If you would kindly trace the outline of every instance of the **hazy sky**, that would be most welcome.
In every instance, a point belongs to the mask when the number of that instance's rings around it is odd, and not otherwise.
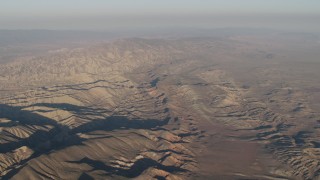
[[[142,27],[161,27],[166,26],[170,27],[174,26],[187,27],[231,27],[236,26],[271,27],[292,27],[303,28],[311,30],[319,30],[320,4],[320,0],[0,0],[0,29],[105,29],[111,29],[129,27],[137,28]]]

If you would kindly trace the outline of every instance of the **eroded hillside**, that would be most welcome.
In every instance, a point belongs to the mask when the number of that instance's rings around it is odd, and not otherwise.
[[[116,41],[112,43],[77,49],[56,51],[40,57],[0,65],[0,125],[1,129],[0,154],[0,171],[3,179],[123,179],[131,178],[144,179],[237,179],[242,178],[265,179],[317,179],[320,175],[319,127],[320,119],[318,108],[320,102],[315,100],[319,92],[318,68],[320,62],[307,62],[302,68],[297,61],[290,59],[296,55],[290,51],[302,48],[292,42],[301,41],[293,38],[283,39],[276,37],[233,36],[221,38],[193,38],[173,40],[147,39],[129,39]],[[320,45],[310,40],[307,45],[315,49]],[[294,73],[297,68],[301,68],[299,73]],[[306,54],[305,58],[313,59]]]

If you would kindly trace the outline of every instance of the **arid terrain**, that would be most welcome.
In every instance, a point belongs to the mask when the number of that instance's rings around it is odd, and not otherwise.
[[[1,56],[0,76],[0,176],[4,179],[141,179],[278,179],[320,179],[320,38],[316,35],[292,33],[271,33],[256,34],[244,33],[207,37],[161,38],[125,38],[106,43],[91,44],[87,46],[67,48],[54,48],[44,53],[10,56],[10,61],[6,61],[5,50]]]

